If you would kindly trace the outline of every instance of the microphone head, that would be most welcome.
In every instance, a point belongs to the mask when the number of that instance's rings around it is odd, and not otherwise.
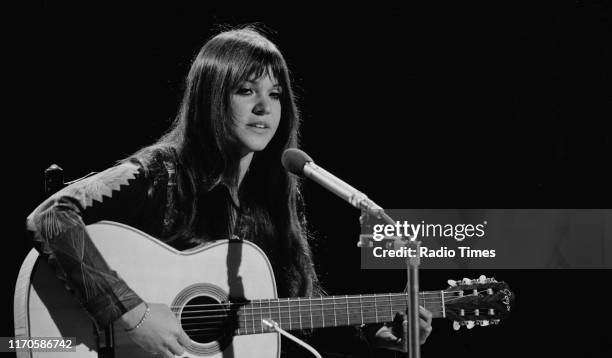
[[[303,171],[304,165],[308,162],[313,162],[313,160],[304,152],[296,148],[291,148],[284,151],[282,155],[281,160],[283,167],[288,171],[293,174],[299,175],[303,175]]]

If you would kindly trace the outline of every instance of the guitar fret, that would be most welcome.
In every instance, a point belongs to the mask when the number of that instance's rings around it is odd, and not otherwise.
[[[308,298],[309,307],[310,319],[311,320],[310,325],[312,327],[314,327],[313,321],[312,310],[312,299],[310,298]]]
[[[441,306],[442,304],[442,317],[445,318],[446,318],[445,306],[444,295],[444,291],[441,291],[441,295],[442,301]]]
[[[262,303],[262,299],[258,300],[259,304],[259,316],[260,332],[262,332],[262,334],[265,330],[264,327],[263,318]]]
[[[322,327],[325,328],[325,313],[323,303],[323,296],[320,297],[321,304],[320,304],[322,316]]]
[[[253,331],[254,333],[256,332],[255,323],[255,316],[254,307],[252,304],[250,309],[251,311],[251,322],[253,327]]]
[[[271,306],[270,302],[271,304],[271,299],[268,299],[268,316],[269,320],[272,320],[271,311],[270,306]]]
[[[337,326],[337,322],[336,309],[336,305],[335,298],[332,298],[333,307],[334,317],[334,326]]]
[[[394,316],[394,314],[392,304],[392,300],[391,293],[388,293],[389,304],[390,314],[390,320],[393,320]]]
[[[287,300],[288,306],[287,304],[288,310],[289,326],[289,330],[293,329],[292,328],[291,313],[290,301],[291,302],[288,298]]]
[[[425,309],[429,309],[427,307],[427,302],[421,297],[422,295],[423,294],[419,293],[418,294],[419,305],[422,305]]]
[[[350,325],[350,321],[349,304],[348,295],[345,295],[346,308],[347,316],[347,325]]]
[[[360,293],[359,297],[360,305],[361,324],[364,324],[363,313],[363,309],[362,296]]]
[[[300,329],[303,329],[302,326],[301,308],[301,301],[299,297],[298,300],[298,305],[299,321]]]
[[[379,322],[378,317],[376,298],[376,295],[374,295],[374,308],[375,312],[376,322]]]
[[[240,316],[241,320],[244,320],[244,324],[243,327],[244,325],[245,334],[248,334],[248,329],[246,319],[246,315],[244,315],[245,312],[241,310],[239,311],[242,311],[243,315]]]
[[[280,306],[280,300],[277,301],[278,305],[278,309],[279,317],[278,323],[282,328],[282,318]]]

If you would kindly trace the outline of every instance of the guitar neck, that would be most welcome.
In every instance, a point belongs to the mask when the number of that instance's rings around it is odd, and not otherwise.
[[[278,323],[280,327],[286,330],[292,330],[344,326],[386,322],[392,321],[396,313],[406,310],[408,297],[408,293],[390,293],[382,294],[331,296],[305,298],[290,298],[253,300],[242,306],[237,313],[238,323],[238,329],[236,333],[240,335],[268,332],[261,319],[270,319]],[[432,312],[434,318],[445,317],[445,297],[454,294],[442,291],[427,291],[419,293],[419,304]]]

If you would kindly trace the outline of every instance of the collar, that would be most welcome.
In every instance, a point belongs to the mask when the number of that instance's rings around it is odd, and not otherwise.
[[[214,190],[221,190],[229,197],[231,202],[236,209],[240,209],[240,204],[238,198],[233,195],[232,196],[232,191],[230,186],[224,181],[221,179],[217,179],[213,184],[208,187],[207,192],[208,193],[209,193]]]

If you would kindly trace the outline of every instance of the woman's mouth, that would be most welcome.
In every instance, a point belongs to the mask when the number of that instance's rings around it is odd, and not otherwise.
[[[266,124],[262,122],[254,122],[256,123],[251,123],[247,124],[247,126],[259,129],[266,129],[270,127]]]

